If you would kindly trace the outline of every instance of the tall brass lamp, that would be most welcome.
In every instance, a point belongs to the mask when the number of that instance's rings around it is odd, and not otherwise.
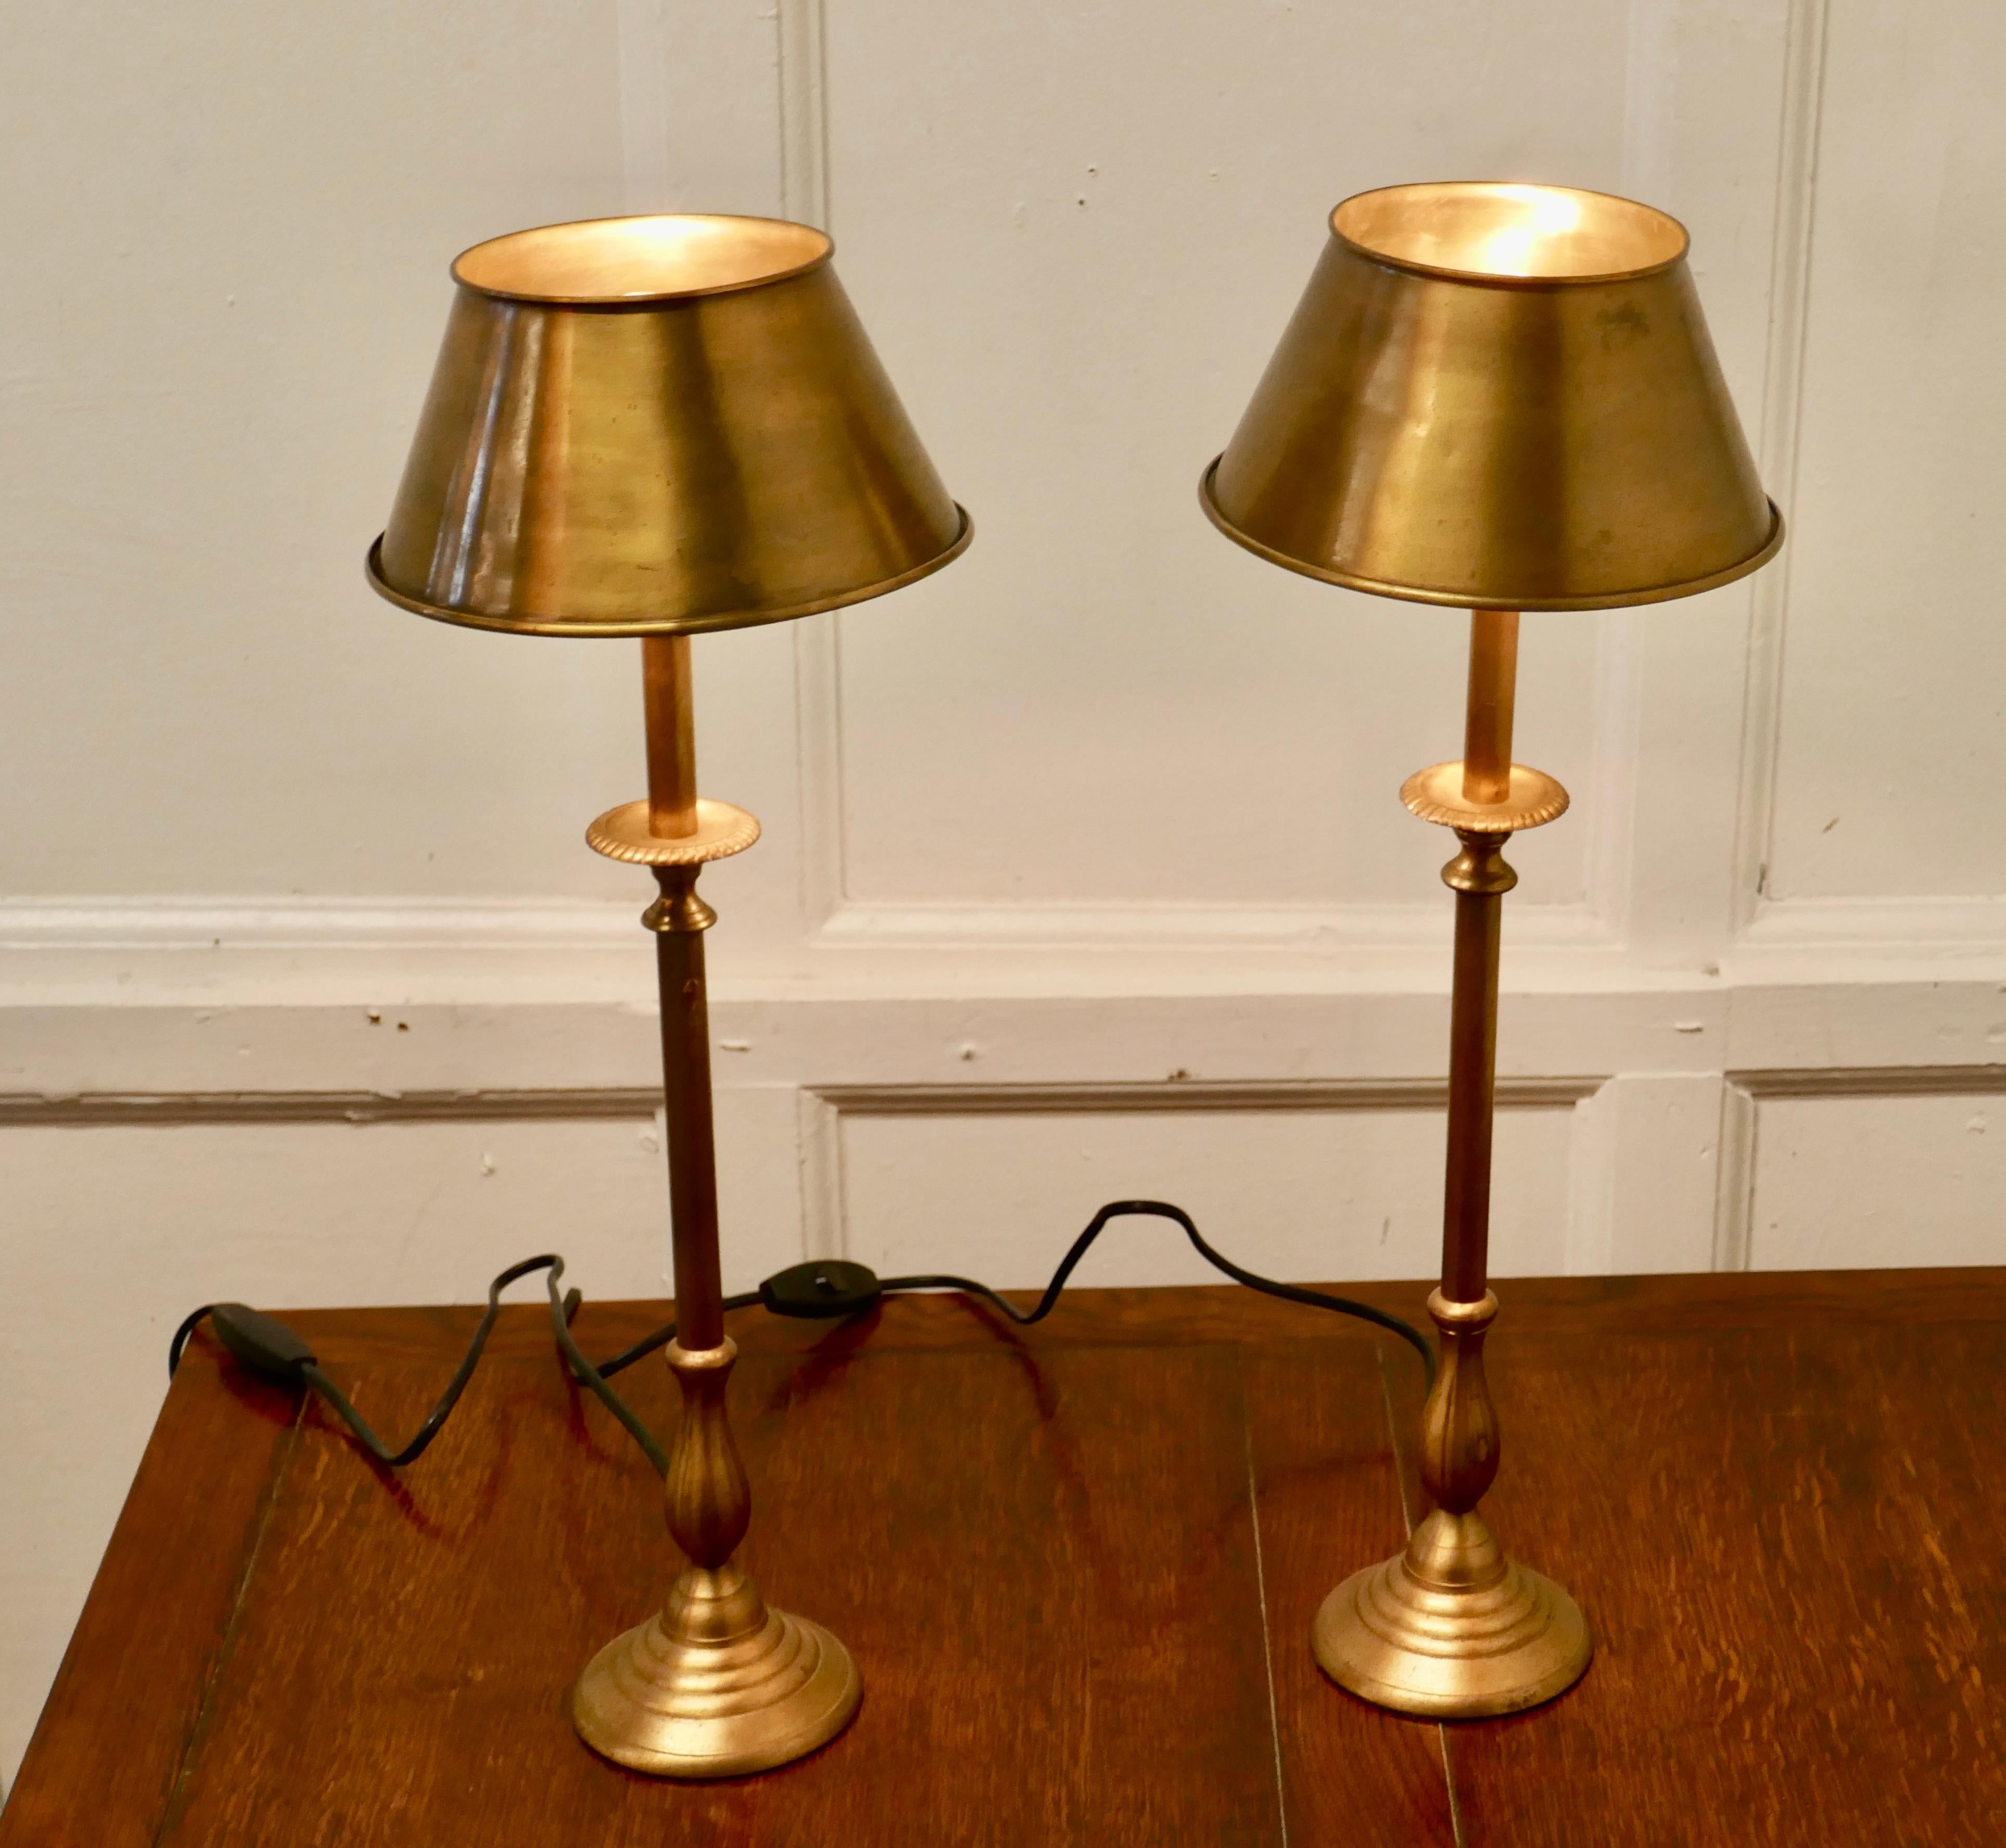
[[[697,795],[689,660],[691,635],[808,615],[896,590],[947,564],[969,543],[970,524],[937,478],[830,266],[830,241],[808,226],[758,218],[662,215],[546,226],[480,244],[454,262],[456,296],[400,490],[368,565],[373,586],[402,607],[445,621],[526,635],[642,638],[649,795],[598,817],[586,838],[601,854],[651,868],[660,893],[642,921],[656,935],[677,1336],[667,1352],[685,1404],[667,1481],[667,1524],[689,1561],[656,1614],[609,1644],[586,1666],[571,1699],[576,1729],[596,1751],[639,1772],[708,1778],[765,1769],[814,1750],[847,1724],[860,1698],[857,1669],[843,1644],[818,1625],[771,1608],[732,1558],[749,1523],[749,1491],[725,1416],[725,1386],[737,1350],[723,1327],[703,934],[716,917],[695,889],[702,865],[751,847],[760,827],[746,811]]]
[[[1454,829],[1461,848],[1442,872],[1455,898],[1443,1269],[1428,1308],[1440,1332],[1443,1361],[1422,1415],[1421,1480],[1434,1504],[1399,1555],[1347,1578],[1325,1600],[1312,1626],[1316,1658],[1336,1682],[1385,1708],[1447,1717],[1503,1713],[1551,1698],[1584,1672],[1592,1646],[1582,1612],[1560,1586],[1507,1559],[1477,1507],[1499,1467],[1498,1427],[1483,1373],[1483,1342],[1498,1307],[1487,1278],[1501,905],[1517,877],[1501,855],[1510,834],[1557,818],[1568,800],[1558,781],[1511,758],[1519,611],[1595,610],[1678,598],[1726,583],[1760,567],[1782,543],[1782,519],[1764,494],[1719,371],[1687,267],[1684,229],[1660,211],[1607,195],[1547,186],[1461,183],[1400,185],[1356,195],[1335,209],[1323,256],[1230,445],[1202,480],[1204,509],[1225,534],[1274,564],[1357,591],[1472,610],[1464,755],[1410,776],[1401,796],[1414,815]]]

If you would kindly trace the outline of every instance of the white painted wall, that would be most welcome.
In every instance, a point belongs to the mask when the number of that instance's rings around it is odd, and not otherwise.
[[[1033,1281],[1100,1199],[1140,1190],[1185,1200],[1229,1250],[1289,1275],[1413,1275],[1430,1262],[1446,1011],[1445,840],[1398,808],[1401,777],[1456,748],[1459,622],[1272,571],[1216,538],[1194,501],[1307,275],[1336,199],[1400,178],[1504,174],[1629,190],[1680,213],[1730,378],[1794,537],[1782,564],[1742,586],[1644,613],[1527,621],[1519,748],[1575,790],[1571,815],[1515,847],[1502,1025],[1498,1258],[1512,1272],[1990,1261],[2006,1257],[2006,865],[1992,793],[2006,781],[1990,528],[2001,495],[2004,27],[1979,0],[1908,10],[1836,0],[1417,0],[1410,5],[945,8],[910,0],[509,0],[156,9],[112,0],[20,21],[0,82],[7,215],[0,365],[0,1193],[10,1280],[0,1359],[0,1769],[17,1761],[159,1400],[166,1332],[192,1303],[467,1300],[503,1262],[554,1244],[593,1295],[658,1292],[665,1262],[643,888],[583,849],[584,822],[639,787],[639,685],[632,645],[504,641],[403,618],[361,584],[431,364],[458,248],[521,224],[664,205],[792,213],[832,227],[840,269],[978,540],[949,572],[842,616],[703,641],[697,653],[705,783],[762,814],[762,847],[709,875],[728,1270],[747,1283],[806,1250]],[[1085,1280],[1184,1280],[1188,1258],[1145,1226],[1113,1235]]]

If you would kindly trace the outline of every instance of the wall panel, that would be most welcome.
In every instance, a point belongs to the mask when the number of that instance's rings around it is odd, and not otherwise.
[[[1758,1104],[1754,1183],[1750,1212],[1751,1269],[1775,1269],[1997,1264],[2006,1258],[2006,1096],[1997,1089],[1969,1093],[1761,1098]]]
[[[1798,504],[1792,563],[1768,895],[1783,900],[2006,893],[2006,840],[1979,795],[2006,782],[2006,628],[1988,617],[1999,590],[1991,531],[2006,496],[2006,458],[1995,438],[2006,409],[1999,330],[2006,294],[2006,125],[1997,102],[2006,75],[2006,15],[1979,0],[1913,9],[1834,0],[1829,13],[1805,340]]]
[[[616,24],[611,4],[403,5],[389,0],[271,8],[227,0],[167,9],[121,1],[23,17],[10,36],[0,157],[11,176],[3,318],[11,466],[0,499],[0,597],[8,609],[8,657],[0,699],[0,859],[9,894],[588,892],[611,888],[589,859],[569,852],[578,810],[632,752],[607,724],[632,708],[607,651],[496,646],[391,611],[363,586],[362,554],[385,516],[452,293],[445,266],[459,248],[517,224],[621,207]]]
[[[1049,1111],[1033,1114],[844,1112],[840,1121],[844,1252],[886,1273],[947,1268],[1001,1286],[1041,1287],[1098,1206],[1121,1198],[1165,1199],[1184,1207],[1217,1249],[1251,1269],[1286,1279],[1429,1277],[1440,1269],[1443,1114],[1438,1108]],[[1565,1270],[1573,1107],[1559,1103],[1505,1110],[1498,1121],[1493,1237],[1499,1275],[1550,1275]],[[1138,1218],[1110,1225],[1075,1276],[1082,1285],[1219,1281],[1173,1223]]]
[[[978,537],[966,560],[922,591],[841,618],[845,892],[860,901],[1279,904],[1402,902],[1424,892],[1439,849],[1398,806],[1401,779],[1459,747],[1463,618],[1336,590],[1267,567],[1221,541],[1195,507],[1198,472],[1223,445],[1321,246],[1329,209],[1346,193],[1420,172],[1497,171],[1611,186],[1622,153],[1621,15],[1593,4],[1487,7],[1473,30],[1463,7],[1152,10],[1037,8],[940,9],[906,3],[830,9],[832,220],[849,280],[951,484],[976,512]],[[1592,797],[1594,625],[1529,625],[1521,737],[1529,756]],[[1588,831],[1578,825],[1522,844],[1527,904],[1581,899]],[[1385,77],[1426,68],[1425,95]]]

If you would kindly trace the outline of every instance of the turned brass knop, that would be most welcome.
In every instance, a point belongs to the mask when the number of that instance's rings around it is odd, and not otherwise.
[[[696,893],[695,887],[701,867],[656,867],[653,869],[662,894],[642,915],[643,926],[654,932],[675,934],[702,932],[716,923],[717,913]]]
[[[1507,836],[1458,830],[1462,850],[1445,865],[1440,875],[1445,885],[1459,892],[1501,896],[1515,888],[1519,875],[1503,858],[1503,849]]]
[[[1440,1364],[1422,1414],[1420,1473],[1424,1488],[1440,1508],[1458,1515],[1473,1510],[1492,1484],[1498,1470],[1500,1448],[1497,1421],[1483,1375],[1483,1347],[1487,1329],[1497,1312],[1497,1298],[1488,1290],[1480,1302],[1452,1302],[1438,1290],[1431,1294],[1427,1307],[1441,1335]]]
[[[694,1566],[713,1569],[724,1564],[741,1543],[749,1524],[751,1509],[749,1484],[725,1412],[726,1392],[737,1349],[728,1338],[718,1347],[692,1352],[672,1340],[666,1359],[681,1389],[683,1413],[665,1480],[665,1504],[670,1532]]]

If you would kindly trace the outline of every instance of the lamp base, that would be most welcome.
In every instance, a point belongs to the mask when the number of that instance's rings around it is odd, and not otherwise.
[[[572,1722],[584,1742],[604,1756],[638,1772],[684,1779],[715,1779],[765,1771],[808,1755],[829,1741],[854,1717],[861,1695],[860,1676],[844,1645],[818,1624],[768,1607],[749,1577],[730,1562],[716,1569],[689,1568],[675,1582],[660,1612],[606,1646],[588,1664],[571,1695]]]
[[[1327,1596],[1312,1624],[1312,1647],[1319,1664],[1334,1681],[1375,1705],[1398,1712],[1438,1718],[1473,1718],[1512,1712],[1549,1700],[1572,1685],[1589,1665],[1592,1645],[1586,1621],[1570,1595],[1549,1579],[1506,1560],[1482,1515],[1436,1509],[1418,1526],[1402,1554],[1351,1575]]]

